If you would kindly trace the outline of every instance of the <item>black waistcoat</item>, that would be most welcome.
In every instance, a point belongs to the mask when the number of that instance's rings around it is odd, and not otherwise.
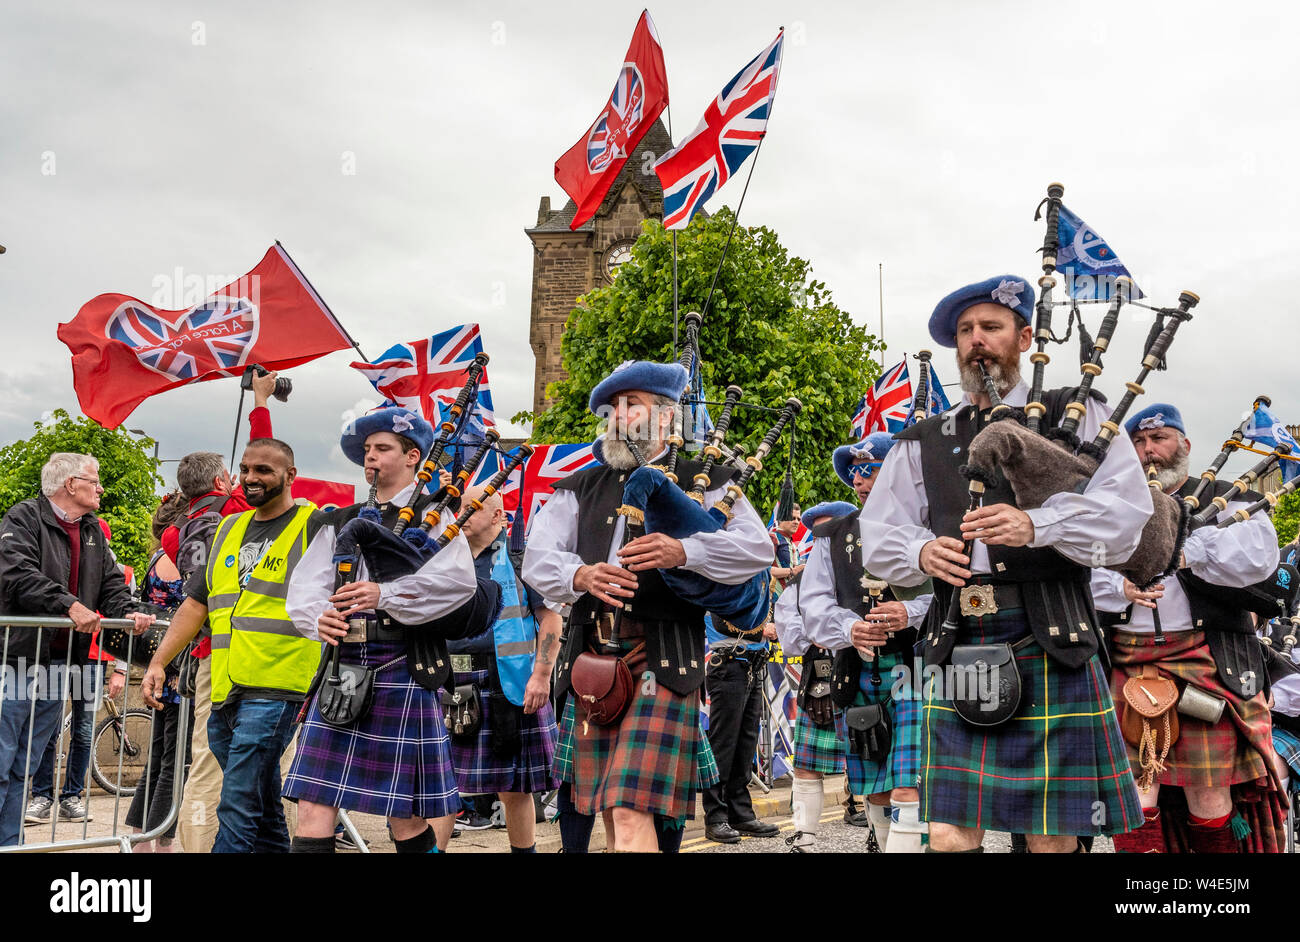
[[[1193,574],[1190,569],[1184,568],[1174,573],[1186,596],[1191,616],[1191,630],[1204,631],[1221,681],[1245,700],[1267,687],[1267,675],[1262,648],[1255,636],[1254,622],[1245,606],[1250,590],[1217,586]],[[1109,629],[1122,629],[1128,624],[1133,608],[1131,603],[1122,613],[1102,613],[1103,624]],[[1230,481],[1214,480],[1200,501],[1202,507],[1207,506],[1212,498],[1226,494],[1232,486]],[[1200,479],[1189,478],[1172,496],[1180,500],[1194,491]],[[1252,502],[1261,496],[1249,490],[1237,499]]]
[[[633,597],[625,602],[625,615],[647,625],[645,639],[648,665],[659,683],[682,696],[699,689],[705,674],[704,609],[681,598],[668,587],[657,569],[637,572],[638,587]],[[577,472],[555,485],[555,489],[572,491],[578,502],[578,533],[577,554],[587,566],[607,561],[628,473],[601,464]],[[589,643],[604,603],[586,593],[574,603],[569,619],[570,629],[557,673],[555,688],[557,697],[568,689],[572,662]],[[679,458],[676,471],[679,481],[689,482],[702,467],[696,462]],[[731,476],[731,469],[713,469],[708,489],[720,488]],[[639,526],[628,526],[625,535],[629,540],[643,533]]]
[[[413,679],[426,689],[433,691],[445,685],[451,678],[452,674],[446,639],[438,632],[426,630],[427,625],[404,625],[384,611],[379,609],[377,616],[382,628],[404,627],[407,652],[407,668]],[[322,513],[324,521],[334,526],[336,534],[343,525],[357,517],[364,504],[355,504]],[[391,529],[398,519],[402,505],[386,502],[379,504],[383,526]],[[418,526],[422,516],[432,502],[432,495],[423,491],[413,505],[416,511],[411,527]]]
[[[987,546],[992,581],[1020,584],[1024,598],[1025,616],[1035,639],[1056,662],[1068,668],[1079,668],[1101,649],[1099,625],[1089,589],[1089,570],[1050,548]],[[929,529],[937,535],[961,539],[960,522],[970,505],[966,479],[960,472],[972,440],[988,421],[968,405],[950,416],[933,416],[897,433],[896,440],[916,440],[920,446],[923,479],[929,510]],[[956,635],[938,631],[949,609],[954,588],[942,580],[934,580],[935,601],[931,606],[924,631],[927,664],[946,662]],[[1042,398],[1047,411],[1042,426],[1049,428],[1058,426],[1076,389],[1062,388],[1045,392]],[[1003,478],[994,486],[985,488],[983,506],[1001,503],[1018,506],[1011,488]]]

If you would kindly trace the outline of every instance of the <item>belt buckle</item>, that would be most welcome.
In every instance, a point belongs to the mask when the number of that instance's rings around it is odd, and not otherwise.
[[[347,643],[362,643],[368,641],[369,629],[370,625],[377,622],[374,612],[359,612],[348,617],[347,622],[349,627],[348,632],[341,640]]]
[[[474,670],[473,665],[473,654],[451,654],[450,659],[453,672],[463,674],[470,673]]]
[[[960,611],[963,616],[972,617],[980,617],[994,614],[999,610],[995,598],[994,585],[969,585],[961,588],[959,595]]]
[[[614,614],[611,612],[601,612],[597,617],[595,628],[596,642],[602,647],[607,647],[612,645],[613,626]],[[606,634],[606,629],[608,632],[608,637]]]

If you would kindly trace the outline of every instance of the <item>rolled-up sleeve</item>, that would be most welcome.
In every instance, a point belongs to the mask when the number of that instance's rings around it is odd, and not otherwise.
[[[1245,521],[1234,523],[1221,529],[1209,524],[1190,533],[1184,544],[1184,559],[1193,574],[1212,584],[1237,588],[1253,585],[1273,575],[1279,560],[1276,531],[1268,515],[1257,513]],[[1234,512],[1249,506],[1244,502],[1232,502],[1218,516],[1219,520],[1228,519]]]
[[[859,518],[866,568],[877,577],[895,585],[907,587],[919,585],[927,578],[919,564],[921,548],[936,537],[928,527],[928,504],[922,480],[922,468],[919,442],[906,440],[896,443],[885,458],[876,483],[863,506]]]
[[[800,590],[801,582],[796,582],[787,587],[781,594],[774,608],[773,618],[779,642],[786,657],[803,656],[810,644],[805,634],[800,607]]]
[[[802,577],[800,603],[803,615],[805,633],[811,643],[833,650],[839,650],[850,646],[852,624],[859,619],[855,613],[838,605],[835,590],[830,555],[830,541],[824,537],[815,540]]]

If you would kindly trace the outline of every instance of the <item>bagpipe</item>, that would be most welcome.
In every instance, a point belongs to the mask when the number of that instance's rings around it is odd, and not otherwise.
[[[1164,369],[1167,353],[1181,324],[1190,320],[1199,297],[1191,291],[1180,292],[1177,307],[1150,307],[1132,299],[1132,282],[1123,276],[1115,278],[1113,292],[1095,338],[1089,335],[1078,308],[1081,300],[1052,301],[1059,244],[1058,219],[1064,187],[1052,183],[1040,208],[1046,205],[1047,233],[1041,250],[1043,274],[1038,283],[1041,290],[1035,311],[1032,385],[1026,405],[1021,410],[1002,403],[983,363],[978,363],[993,407],[990,424],[978,433],[970,445],[965,473],[969,479],[989,484],[1003,478],[1011,488],[1021,509],[1035,509],[1056,493],[1082,492],[1104,459],[1137,397],[1146,393],[1143,386],[1151,372]],[[1082,441],[1078,435],[1095,379],[1103,372],[1103,358],[1115,334],[1121,310],[1126,303],[1154,310],[1156,318],[1148,334],[1137,378],[1126,383],[1126,392],[1092,441]],[[1144,528],[1139,546],[1126,562],[1108,566],[1140,586],[1149,585],[1176,566],[1185,533],[1185,512],[1176,500],[1153,491],[1154,512]],[[1044,390],[1048,342],[1064,343],[1070,335],[1057,339],[1052,330],[1053,307],[1071,305],[1070,327],[1077,323],[1080,333],[1080,382],[1064,406],[1064,417],[1059,427],[1043,427],[1048,413]]]
[[[792,396],[778,410],[742,402],[742,388],[729,385],[719,418],[703,450],[703,463],[688,492],[678,485],[677,456],[683,445],[684,411],[695,404],[689,380],[678,406],[663,468],[648,464],[635,445],[628,443],[639,466],[628,476],[618,513],[625,518],[624,539],[626,544],[634,527],[643,528],[646,534],[661,533],[679,539],[724,529],[747,485],[803,406]],[[681,598],[707,610],[727,623],[726,633],[751,634],[768,621],[770,580],[767,570],[738,585],[722,584],[686,569],[660,569],[665,584]],[[729,446],[725,441],[736,406],[777,413],[776,420],[763,437],[753,455],[745,456],[742,448]],[[679,360],[690,378],[699,363],[699,331],[703,320],[698,312],[685,314],[685,341]],[[712,470],[721,464],[737,473],[726,486],[726,494],[707,510],[702,506]],[[615,612],[616,626],[622,609]]]
[[[356,579],[359,560],[364,559],[372,580],[385,583],[417,571],[460,533],[468,519],[483,507],[483,501],[500,490],[510,476],[534,451],[526,443],[505,454],[501,467],[484,486],[482,497],[463,501],[466,486],[489,451],[498,451],[499,433],[489,428],[478,442],[462,441],[487,355],[480,352],[468,368],[466,381],[453,403],[417,475],[413,492],[391,529],[383,525],[377,499],[378,475],[371,483],[368,498],[356,517],[344,524],[336,535],[333,563],[335,575],[334,595]],[[333,645],[305,699],[302,719],[317,687],[321,687],[319,708],[325,721],[345,726],[351,711],[356,710],[357,680],[345,674],[356,665],[340,665],[340,645]],[[418,499],[440,470],[440,461],[449,448],[463,448],[474,447],[452,480],[435,492],[433,503],[417,527],[411,527]],[[438,529],[447,510],[459,500],[458,515],[444,528]],[[351,631],[364,632],[365,615],[359,614],[348,620]]]

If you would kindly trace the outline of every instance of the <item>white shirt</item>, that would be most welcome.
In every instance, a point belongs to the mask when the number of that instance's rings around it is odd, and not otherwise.
[[[573,588],[573,576],[584,563],[576,551],[578,540],[578,499],[572,491],[557,489],[538,512],[531,526],[523,563],[523,577],[549,601],[573,604],[583,595]],[[733,515],[724,528],[712,533],[700,533],[680,540],[687,560],[680,568],[694,572],[721,584],[739,585],[771,566],[774,561],[773,546],[764,524],[747,500],[742,497],[735,503]],[[606,562],[620,566],[616,551],[622,546],[624,517],[616,516]],[[725,495],[725,487],[706,491],[704,505],[710,507]]]
[[[1289,674],[1277,682],[1271,685],[1271,690],[1274,700],[1274,712],[1287,716],[1294,717],[1300,716],[1300,674]],[[1300,663],[1300,647],[1294,647],[1290,655],[1293,662]]]
[[[1074,562],[1090,567],[1127,560],[1139,543],[1142,529],[1154,509],[1144,473],[1128,435],[1122,432],[1113,439],[1106,455],[1082,494],[1061,493],[1050,496],[1041,507],[1025,511],[1035,526],[1030,548],[1052,547]],[[922,547],[937,536],[931,531],[927,496],[922,477],[921,447],[919,441],[898,441],[886,457],[877,480],[859,515],[867,569],[880,578],[900,586],[917,586],[927,577],[918,564]],[[1078,433],[1085,442],[1094,438],[1103,419],[1102,407],[1090,398]],[[971,572],[988,574],[991,570],[987,548],[977,540],[972,551]],[[1028,397],[1028,387],[1022,379],[1003,399],[1007,405],[1024,406]],[[959,405],[943,414],[948,415],[972,403],[966,394]]]
[[[1188,567],[1193,574],[1215,585],[1242,588],[1264,580],[1275,572],[1279,557],[1275,528],[1266,514],[1258,513],[1246,520],[1221,529],[1209,524],[1194,531],[1186,539],[1183,552]],[[1163,581],[1164,595],[1157,601],[1162,632],[1198,630],[1208,626],[1193,625],[1190,604],[1179,580],[1172,575]],[[1099,610],[1122,613],[1130,604],[1123,591],[1124,576],[1109,570],[1097,569],[1092,572],[1091,582],[1095,605]],[[1129,619],[1123,630],[1141,633],[1154,633],[1153,609],[1134,604]],[[1223,519],[1249,505],[1245,502],[1232,502],[1216,519]]]
[[[773,611],[773,620],[781,648],[786,658],[801,657],[811,645],[805,633],[800,603],[800,583],[792,583],[780,594]]]
[[[448,614],[469,600],[474,594],[477,584],[472,555],[462,532],[432,557],[417,572],[380,585],[380,600],[377,608],[386,612],[402,624],[421,624]],[[335,568],[332,560],[335,546],[335,528],[326,524],[317,532],[291,576],[286,599],[286,609],[296,628],[307,638],[319,639],[317,623],[320,616],[333,605],[328,601],[334,590]],[[414,483],[395,496],[390,502],[404,506],[411,496]],[[356,581],[369,581],[364,559],[358,558]]]
[[[802,577],[802,597],[800,602],[804,629],[811,643],[835,651],[851,647],[851,629],[853,624],[861,619],[859,615],[838,605],[835,589],[831,555],[831,539],[823,537],[815,540]],[[933,599],[933,594],[926,594],[902,603],[907,611],[907,627],[916,627],[923,621]]]

